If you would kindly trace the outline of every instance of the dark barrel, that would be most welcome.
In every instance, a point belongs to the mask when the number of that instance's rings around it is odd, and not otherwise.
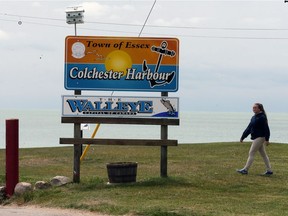
[[[109,183],[127,183],[136,182],[137,168],[137,162],[117,162],[113,163],[108,163],[107,165],[107,169],[109,181]]]

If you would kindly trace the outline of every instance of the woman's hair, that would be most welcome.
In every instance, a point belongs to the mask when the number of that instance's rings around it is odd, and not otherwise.
[[[255,105],[257,105],[261,112],[264,113],[264,114],[266,117],[267,118],[267,115],[264,108],[263,104],[259,103],[255,103]],[[267,120],[267,121],[268,121],[269,120]]]

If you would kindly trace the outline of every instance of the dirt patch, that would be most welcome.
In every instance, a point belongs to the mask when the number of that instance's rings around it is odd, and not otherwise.
[[[0,216],[5,216],[9,215],[10,216],[36,216],[34,215],[41,216],[72,216],[70,215],[77,216],[109,216],[104,214],[91,212],[85,211],[73,210],[67,209],[43,208],[32,206],[20,206],[22,207],[16,206],[0,206]]]

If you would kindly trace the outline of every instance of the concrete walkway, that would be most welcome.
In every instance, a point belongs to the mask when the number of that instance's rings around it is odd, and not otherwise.
[[[0,206],[0,216],[105,216],[105,215],[97,213],[95,213],[84,211],[73,210],[57,209],[43,208],[27,206],[23,207],[13,206]]]

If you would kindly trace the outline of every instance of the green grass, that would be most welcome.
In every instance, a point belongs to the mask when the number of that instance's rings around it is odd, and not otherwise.
[[[261,158],[258,154],[248,176],[242,176],[234,171],[238,168],[242,168],[246,161],[250,143],[214,143],[212,144],[203,144],[183,145],[168,148],[168,178],[160,178],[160,147],[96,146],[91,147],[86,158],[81,165],[81,184],[72,184],[43,191],[37,191],[18,197],[14,197],[3,203],[8,204],[12,203],[76,209],[100,212],[113,215],[128,215],[167,216],[234,215],[288,215],[288,185],[287,181],[288,155],[288,145],[282,144],[271,144],[267,149],[275,174],[269,178],[258,175],[265,171],[264,164]],[[57,175],[64,175],[72,178],[73,156],[73,147],[61,147],[57,148],[20,149],[20,181],[27,181],[33,183],[39,180],[48,180]],[[107,185],[108,180],[106,167],[106,163],[119,161],[138,161],[138,167],[137,182],[133,184]],[[0,185],[5,184],[5,151],[0,149]]]

